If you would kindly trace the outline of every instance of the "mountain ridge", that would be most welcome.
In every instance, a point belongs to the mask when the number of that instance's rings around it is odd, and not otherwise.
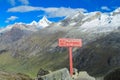
[[[0,32],[1,33],[3,33],[10,30],[15,27],[20,29],[23,30],[34,31],[32,32],[37,31],[38,31],[38,30],[46,27],[50,25],[51,24],[53,23],[47,19],[46,16],[42,16],[44,17],[37,22],[33,20],[32,22],[27,24],[25,23],[19,22],[21,23],[16,23],[12,25],[8,25],[7,27],[1,29]]]

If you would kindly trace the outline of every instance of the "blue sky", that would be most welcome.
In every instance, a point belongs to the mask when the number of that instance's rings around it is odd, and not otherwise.
[[[4,27],[10,24],[15,24],[13,23],[18,22],[29,23],[33,21],[33,20],[38,21],[45,15],[46,16],[50,19],[48,20],[57,21],[58,21],[62,19],[66,16],[76,12],[76,11],[89,12],[95,11],[108,12],[112,11],[117,8],[120,7],[120,0],[0,0],[0,27]]]

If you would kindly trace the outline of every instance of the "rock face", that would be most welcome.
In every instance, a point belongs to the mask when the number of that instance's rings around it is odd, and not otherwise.
[[[86,71],[83,71],[79,72],[79,73],[76,79],[73,80],[95,80],[95,78],[90,76],[89,75]]]
[[[120,32],[114,32],[116,33],[112,33],[102,38],[101,36],[101,38],[96,40],[97,41],[94,41],[86,46],[80,50],[76,51],[77,55],[74,58],[75,62],[74,60],[75,66],[79,71],[82,70],[88,71],[89,74],[90,72],[90,74],[95,76],[96,75],[101,75],[99,74],[103,75],[105,74],[110,70],[116,68],[120,66],[120,48],[119,50],[120,46]]]
[[[64,69],[59,70],[44,76],[39,77],[38,80],[72,80],[72,78],[70,77],[68,69],[64,68]]]
[[[23,36],[28,35],[31,33],[29,32],[24,30],[18,29],[20,28],[13,27],[11,30],[3,33],[2,34],[0,37],[0,44],[1,42],[4,43],[8,43],[6,44],[14,42],[22,38]]]
[[[71,77],[69,73],[68,69],[64,68],[57,71],[53,72],[52,72],[46,75],[41,76],[43,75],[39,75],[37,80],[95,80],[95,78],[90,76],[86,71],[82,71],[78,73],[77,72]]]

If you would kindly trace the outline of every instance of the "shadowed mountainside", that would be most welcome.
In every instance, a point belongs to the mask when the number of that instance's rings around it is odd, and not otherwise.
[[[120,33],[119,30],[116,32],[114,32],[108,35],[90,43],[86,46],[83,47],[82,50],[77,50],[76,53],[77,54],[74,58],[75,67],[80,70],[85,70],[89,72],[90,74],[95,76],[95,75],[99,76],[97,75],[102,75],[107,73],[110,70],[116,68],[120,66],[120,48],[119,50],[120,46],[120,35],[119,37]]]

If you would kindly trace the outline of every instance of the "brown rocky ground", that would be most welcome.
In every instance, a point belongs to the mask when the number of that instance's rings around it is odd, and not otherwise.
[[[0,80],[34,80],[32,79],[28,76],[20,73],[11,73],[0,71]]]

